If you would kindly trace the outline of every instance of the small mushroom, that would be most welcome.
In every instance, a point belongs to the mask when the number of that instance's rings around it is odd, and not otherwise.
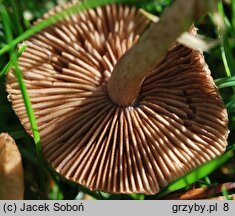
[[[0,134],[0,200],[6,200],[15,199],[13,200],[23,199],[24,193],[24,184],[23,171],[21,157],[19,151],[15,142],[8,134],[4,133]]]
[[[70,16],[38,33],[26,41],[28,47],[19,60],[20,65],[38,124],[44,156],[56,171],[68,179],[94,190],[106,191],[113,193],[135,193],[154,194],[170,182],[202,164],[224,153],[228,133],[227,124],[227,113],[218,91],[215,86],[207,65],[201,52],[196,51],[176,43],[168,50],[166,54],[142,80],[137,80],[131,71],[126,71],[125,76],[118,77],[117,73],[122,55],[137,42],[139,37],[148,27],[150,21],[134,7],[119,5],[108,5],[92,9]],[[14,109],[26,130],[32,134],[28,118],[14,71],[10,71],[7,77],[7,90]],[[132,88],[121,92],[119,85],[126,89],[126,80],[132,82],[131,77],[139,90],[133,99]],[[44,17],[63,10],[63,7],[58,7]],[[151,51],[158,52],[158,47],[152,47]],[[191,31],[194,35],[196,31],[193,26]],[[132,65],[136,63],[133,58]]]

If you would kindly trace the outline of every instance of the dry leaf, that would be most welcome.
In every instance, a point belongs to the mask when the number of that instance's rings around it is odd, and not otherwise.
[[[19,199],[23,199],[24,189],[23,169],[22,166],[21,156],[17,147],[17,146],[14,141],[8,134],[4,133],[3,133],[1,134],[0,135],[0,200],[8,200],[13,199],[17,200]]]
[[[184,200],[199,199],[206,198],[213,195],[220,193],[222,190],[222,188],[226,188],[228,190],[234,189],[235,187],[235,183],[233,182],[227,182],[229,183],[225,183],[213,186],[202,188],[198,188],[186,191],[187,192],[174,193],[164,198],[167,199],[177,199]]]

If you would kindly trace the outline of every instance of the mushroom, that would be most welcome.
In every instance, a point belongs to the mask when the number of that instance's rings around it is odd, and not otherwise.
[[[19,200],[23,199],[24,193],[24,185],[23,170],[21,156],[19,151],[15,142],[9,135],[5,133],[1,133],[0,136],[0,190],[0,200],[9,200],[13,199],[15,200]]]
[[[113,4],[95,8],[72,15],[34,35],[26,41],[28,47],[19,60],[20,65],[38,124],[44,156],[54,169],[66,178],[90,189],[115,193],[134,193],[155,194],[163,187],[178,177],[183,175],[196,167],[222,154],[227,144],[226,140],[228,135],[226,110],[206,64],[202,53],[177,43],[172,46],[161,60],[156,63],[142,80],[129,70],[126,63],[126,73],[122,74],[116,73],[122,66],[121,62],[125,61],[125,54],[135,44],[144,43],[144,36],[138,41],[139,36],[148,28],[150,21],[134,7]],[[13,70],[7,75],[7,90],[14,109],[26,130],[32,133],[20,90]],[[46,17],[62,10],[61,5],[43,17]],[[196,35],[196,31],[193,26],[189,32]],[[151,53],[158,52],[158,48],[152,47]],[[130,67],[138,63],[133,58]]]

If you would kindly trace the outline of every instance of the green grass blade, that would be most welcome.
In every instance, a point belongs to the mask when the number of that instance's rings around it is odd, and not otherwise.
[[[221,51],[221,54],[225,69],[226,73],[228,77],[235,75],[234,71],[235,65],[233,57],[233,51],[229,43],[229,39],[228,35],[230,32],[233,36],[234,34],[233,27],[225,13],[222,1],[218,1],[218,10],[220,15],[223,19],[224,22],[227,28],[227,32],[225,33],[224,33],[219,30],[219,37],[223,38],[222,39],[222,42],[220,47]]]
[[[231,24],[228,18],[225,13],[223,5],[223,2],[220,0],[217,5],[218,5],[218,9],[219,13],[221,16],[227,28],[231,28]]]
[[[217,79],[215,81],[216,86],[220,89],[223,88],[227,87],[231,87],[235,86],[235,76],[231,76],[233,77],[228,77]]]
[[[224,36],[223,34],[223,40],[221,44],[221,52],[222,58],[224,65],[226,73],[228,77],[235,75],[234,71],[233,73],[235,66],[233,56],[233,52],[228,42],[228,40],[229,42],[228,37],[226,33]]]
[[[206,163],[197,168],[183,176],[183,177],[177,179],[171,183],[158,194],[155,196],[154,197],[159,199],[172,192],[178,190],[187,186],[197,181],[202,178],[203,178],[212,172],[216,169],[223,164],[234,155],[233,153],[234,147],[233,149],[227,152],[221,156]]]
[[[44,192],[45,184],[45,177],[44,164],[42,156],[42,152],[39,133],[36,120],[27,91],[26,87],[24,83],[22,74],[18,65],[16,55],[11,55],[15,65],[15,71],[19,84],[20,89],[22,93],[22,95],[27,112],[27,113],[31,127],[32,132],[34,140],[36,146],[37,156],[38,154],[40,176],[41,180],[40,181],[40,187]]]
[[[10,26],[11,26],[10,23],[10,19],[6,10],[4,6],[2,5],[0,5],[0,10],[1,18],[5,35],[6,39],[8,43],[12,41],[13,39],[13,37]],[[11,50],[12,49],[8,50],[11,51]],[[13,46],[12,48],[14,48]]]
[[[227,189],[225,188],[227,187],[222,187],[222,192],[223,196],[227,199],[225,200],[233,200],[233,199],[229,197],[229,193]]]
[[[143,194],[130,194],[129,196],[134,200],[144,200],[145,199],[145,195]]]
[[[231,100],[226,104],[227,112],[230,113],[235,112],[235,100],[233,100],[235,99]]]
[[[229,151],[235,151],[235,144],[231,145],[226,149]]]
[[[232,13],[232,25],[234,29],[235,27],[235,1],[233,0],[231,1]]]
[[[40,138],[36,121],[29,97],[27,93],[26,87],[24,83],[22,74],[18,65],[17,58],[17,56],[13,49],[10,49],[10,55],[13,62],[12,63],[15,67],[15,71],[16,75],[22,95],[31,127],[36,147],[36,149],[38,157],[40,177],[40,187],[44,192],[45,184],[45,175],[43,162],[41,146],[40,142]],[[8,14],[4,6],[0,4],[0,14],[2,19],[3,25],[4,30],[7,37],[7,42],[11,42],[13,39],[12,31],[11,31],[9,23],[10,23],[10,19]]]
[[[14,64],[14,60],[12,58],[8,63],[3,69],[0,73],[0,78],[7,74],[10,70]],[[25,45],[23,45],[23,47],[22,45],[18,51],[17,55],[17,59],[20,57],[25,50],[27,46]]]
[[[20,23],[21,18],[19,10],[20,10],[19,5],[19,1],[14,0],[10,0],[10,3],[12,7],[12,11],[14,15],[13,17],[13,21],[12,23],[16,28],[18,34],[24,33],[23,32],[23,28],[21,22]]]

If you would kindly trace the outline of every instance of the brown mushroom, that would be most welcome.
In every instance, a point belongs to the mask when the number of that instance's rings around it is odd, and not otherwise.
[[[125,52],[137,42],[139,36],[148,26],[149,22],[135,7],[111,5],[107,5],[72,15],[36,34],[27,41],[28,47],[19,60],[19,64],[22,71],[37,121],[40,133],[43,151],[45,157],[56,171],[68,179],[94,190],[107,191],[113,193],[135,193],[154,194],[173,180],[209,160],[219,155],[225,150],[228,131],[227,126],[227,114],[220,96],[214,84],[202,53],[191,49],[179,44],[175,44],[170,48],[165,56],[145,77],[143,81],[139,80],[136,87],[140,89],[134,99],[130,96],[132,88],[119,95],[119,89],[115,83],[126,83],[125,79],[130,80],[133,71],[129,71],[117,81],[117,74],[112,71],[118,70],[120,59]],[[15,75],[12,70],[7,77],[7,89],[14,109],[27,131],[32,134],[26,111]],[[50,15],[63,9],[57,7]],[[195,34],[195,27],[190,31]],[[153,47],[155,53],[159,50]],[[114,88],[118,89],[112,92]]]
[[[23,170],[21,158],[19,151],[15,142],[8,134],[2,133],[0,135],[0,190],[0,200],[6,200],[15,199],[13,200],[23,199],[24,193],[24,185]]]

